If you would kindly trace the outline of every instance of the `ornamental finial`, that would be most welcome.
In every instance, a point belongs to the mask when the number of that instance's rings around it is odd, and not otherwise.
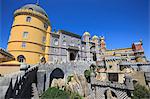
[[[36,0],[36,5],[40,6],[39,5],[39,0]]]

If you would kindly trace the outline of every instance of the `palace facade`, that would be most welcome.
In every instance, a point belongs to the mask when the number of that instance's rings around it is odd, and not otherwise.
[[[35,4],[28,4],[18,9],[14,12],[14,19],[11,30],[10,37],[8,43],[8,51],[14,56],[16,60],[20,62],[24,62],[30,64],[35,64],[41,61],[42,60],[46,60],[46,62],[53,63],[63,63],[73,61],[95,61],[99,62],[103,60],[105,57],[108,61],[110,57],[114,57],[123,61],[138,62],[145,62],[147,61],[144,55],[144,51],[142,47],[142,41],[136,42],[138,43],[133,43],[131,47],[129,48],[124,48],[112,50],[107,50],[105,42],[105,38],[102,36],[99,37],[95,35],[91,37],[89,32],[84,32],[82,36],[79,35],[74,33],[63,30],[59,30],[55,32],[52,32],[51,29],[50,21],[46,12],[39,5]]]

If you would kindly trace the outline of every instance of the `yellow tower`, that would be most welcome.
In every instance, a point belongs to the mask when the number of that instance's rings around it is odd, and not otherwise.
[[[21,62],[25,62],[29,64],[35,64],[39,62],[41,56],[47,56],[45,52],[47,52],[49,44],[45,42],[47,41],[50,42],[50,34],[51,28],[48,16],[44,10],[38,5],[34,4],[27,4],[14,12],[14,19],[13,24],[11,30],[10,37],[8,43],[8,51],[14,56],[17,61]]]

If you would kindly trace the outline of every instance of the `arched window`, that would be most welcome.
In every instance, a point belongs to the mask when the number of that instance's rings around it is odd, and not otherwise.
[[[56,45],[57,47],[58,43],[58,39],[54,39],[54,45]]]
[[[46,23],[44,23],[44,28],[47,29],[48,28],[48,24]]]
[[[29,16],[27,17],[26,18],[26,22],[30,22],[31,21],[31,17]]]
[[[23,55],[19,55],[17,58],[17,61],[22,63],[25,62],[26,59],[25,58]]]

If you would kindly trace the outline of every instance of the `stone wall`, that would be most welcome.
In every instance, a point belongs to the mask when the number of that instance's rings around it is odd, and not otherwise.
[[[73,75],[74,71],[76,74],[83,75],[84,75],[84,71],[87,69],[89,69],[90,65],[95,62],[80,61],[78,62],[73,62],[58,64],[38,64],[38,67],[39,69],[37,73],[37,79],[38,83],[37,86],[39,94],[40,95],[46,90],[49,88],[50,84],[50,75],[54,69],[59,68],[63,71],[65,75],[64,76],[65,81],[67,81],[67,77],[71,75]]]
[[[34,89],[35,89],[37,88],[32,89],[34,84],[37,84],[37,72],[38,68],[35,66],[31,68],[25,72],[23,71],[21,71],[9,74],[2,77],[0,77],[0,90],[2,93],[0,95],[0,99],[4,99],[17,98],[29,98],[33,97],[36,91]]]

